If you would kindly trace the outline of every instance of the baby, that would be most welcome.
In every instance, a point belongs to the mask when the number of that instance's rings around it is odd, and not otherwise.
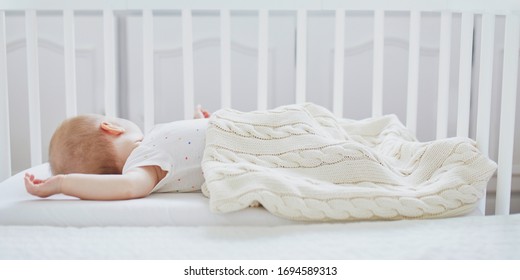
[[[168,123],[155,126],[145,138],[137,125],[128,120],[97,115],[83,115],[65,120],[57,129],[52,137],[49,149],[49,161],[53,176],[45,180],[38,179],[32,174],[26,172],[24,180],[27,191],[31,194],[40,197],[47,197],[59,193],[87,200],[119,200],[141,198],[153,192],[185,192],[199,190],[204,180],[200,165],[204,149],[208,112],[198,106],[195,113],[195,119]]]

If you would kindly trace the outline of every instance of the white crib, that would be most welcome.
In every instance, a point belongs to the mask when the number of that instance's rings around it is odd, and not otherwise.
[[[79,35],[75,28],[75,17],[83,13],[93,13],[102,17],[103,47],[103,110],[107,115],[120,116],[118,103],[120,99],[118,68],[123,66],[115,45],[126,43],[117,40],[115,20],[130,15],[142,18],[141,28],[135,32],[142,32],[142,125],[145,132],[156,123],[155,93],[156,89],[154,59],[154,18],[160,15],[174,15],[180,18],[182,46],[182,91],[177,98],[182,101],[183,118],[191,118],[195,104],[195,83],[205,83],[195,76],[193,29],[193,14],[198,11],[210,11],[218,16],[220,35],[220,71],[216,73],[220,84],[216,107],[231,107],[238,93],[232,91],[231,79],[240,79],[239,74],[231,71],[232,42],[230,32],[233,13],[237,11],[250,11],[258,17],[256,80],[256,109],[267,109],[275,105],[269,87],[269,29],[272,14],[283,10],[295,14],[294,91],[287,93],[293,102],[298,103],[309,101],[307,84],[314,78],[309,76],[308,19],[309,13],[322,12],[334,18],[333,78],[330,82],[330,109],[338,116],[348,116],[345,77],[345,49],[349,39],[345,34],[345,25],[350,12],[361,11],[369,14],[373,21],[373,52],[371,68],[370,117],[390,113],[384,104],[385,80],[385,43],[386,17],[393,12],[404,13],[409,19],[409,24],[403,32],[408,32],[408,51],[406,83],[406,93],[401,101],[405,108],[403,121],[410,130],[416,131],[421,120],[419,67],[420,61],[421,22],[425,14],[440,14],[440,38],[438,66],[432,78],[437,82],[435,127],[426,128],[435,132],[435,139],[451,136],[474,137],[483,153],[490,154],[490,143],[498,143],[495,214],[508,215],[510,211],[512,176],[519,173],[514,165],[515,124],[519,74],[520,2],[513,0],[487,1],[444,1],[374,0],[370,1],[340,0],[303,1],[291,0],[241,1],[225,0],[163,1],[159,0],[65,1],[31,1],[7,0],[0,5],[0,179],[7,185],[22,177],[12,174],[12,163],[18,152],[12,148],[11,133],[13,125],[28,126],[30,133],[29,147],[24,150],[30,150],[30,168],[43,168],[45,148],[49,138],[42,135],[42,121],[48,113],[41,110],[41,100],[47,97],[40,94],[41,76],[37,18],[42,14],[50,12],[62,14],[63,47],[65,102],[64,115],[68,117],[78,114],[79,99],[77,81],[76,41]],[[8,84],[17,77],[8,77],[6,18],[13,14],[23,14],[25,22],[29,124],[19,123],[14,119],[12,97],[18,93],[8,91]],[[223,248],[210,245],[202,228],[185,228],[196,223],[185,222],[177,228],[187,231],[187,235],[180,234],[175,227],[158,229],[148,228],[137,229],[137,236],[146,238],[169,233],[183,241],[190,237],[202,242],[197,253],[188,253],[188,246],[181,250],[168,242],[166,246],[181,253],[175,254],[150,250],[142,258],[259,257],[243,249],[235,249],[234,254],[215,253]],[[446,221],[424,221],[419,230],[408,229],[419,236],[429,227],[436,224],[445,230],[460,223],[463,227],[479,222],[482,227],[488,227],[477,238],[486,238],[501,226],[510,226],[509,246],[497,249],[498,258],[518,258],[520,250],[514,232],[518,233],[520,220],[513,214],[512,217],[470,217]],[[129,237],[123,230],[92,227],[81,230],[59,227],[53,229],[39,228],[47,224],[34,223],[34,227],[49,235],[72,236],[64,245],[54,244],[72,255],[46,255],[51,258],[136,257],[131,250],[121,255],[102,254],[102,249],[91,255],[73,255],[70,244],[92,233],[98,233],[99,241],[107,237],[109,231],[134,243],[137,237]],[[7,254],[0,257],[40,258],[14,246],[20,243],[17,236],[26,241],[31,238],[28,232],[34,229],[26,224],[19,224],[4,217],[5,224],[0,231],[5,240],[0,246]],[[342,230],[364,229],[362,225],[336,225],[285,225],[278,230],[286,234],[307,230],[311,232],[329,231],[317,245],[330,247],[332,243],[343,239]],[[236,231],[248,236],[254,233],[268,235],[277,230],[269,226],[282,224],[278,221],[261,223],[257,231],[246,227],[217,229],[220,234]],[[355,258],[363,255],[340,253],[311,255],[319,249],[315,246],[306,257]],[[414,221],[402,221],[395,224],[375,223],[376,230],[383,231],[398,227],[408,228]],[[503,34],[503,57],[497,57],[495,49],[495,33]],[[426,257],[439,258],[459,257],[471,258],[478,251],[469,251],[451,256],[434,254]],[[276,238],[267,242],[268,246],[279,246],[285,242],[294,245],[294,241]],[[208,226],[234,225],[228,218],[222,218],[217,222],[206,222]],[[460,23],[460,38],[453,39],[454,18]],[[421,249],[414,248],[406,258],[421,257]],[[390,258],[397,256],[377,252],[371,257]],[[27,215],[38,208],[33,205],[21,215]],[[283,254],[279,257],[297,258],[306,256]],[[497,110],[491,107],[497,99],[501,101]],[[102,226],[121,225],[107,220]],[[254,238],[249,240],[240,246],[255,244]],[[450,90],[455,76],[457,91]],[[259,255],[268,258],[276,255],[264,252]],[[484,212],[486,199],[482,199],[480,210]],[[203,246],[209,246],[208,255],[203,255]],[[454,234],[460,239],[466,233],[462,231]],[[450,124],[449,113],[456,121],[454,126]],[[493,121],[499,122],[499,129],[492,128]],[[354,235],[352,240],[363,240],[361,235]],[[161,245],[157,242],[150,247],[158,250]],[[119,204],[119,208],[131,207],[131,204]],[[81,222],[72,226],[93,226]],[[400,232],[396,232],[390,236],[399,239]],[[496,76],[501,77],[499,86],[495,82]],[[407,244],[403,237],[397,244]],[[299,241],[316,236],[310,234]],[[457,99],[456,105],[451,100],[455,95]],[[257,243],[253,248],[262,251]],[[460,54],[454,60],[452,53]],[[440,235],[436,242],[443,242]],[[450,238],[448,233],[442,237]]]

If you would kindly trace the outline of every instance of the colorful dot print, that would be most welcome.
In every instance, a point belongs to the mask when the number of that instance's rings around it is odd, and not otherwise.
[[[199,120],[201,119],[172,122],[156,126],[149,134],[145,136],[139,147],[140,151],[130,155],[129,160],[135,166],[139,166],[140,162],[144,162],[148,165],[155,164],[159,166],[167,166],[171,170],[164,170],[169,174],[154,188],[153,192],[191,192],[200,190],[200,186],[204,183],[204,178],[202,170],[200,166],[204,150],[205,136],[205,130],[207,126],[207,120]]]

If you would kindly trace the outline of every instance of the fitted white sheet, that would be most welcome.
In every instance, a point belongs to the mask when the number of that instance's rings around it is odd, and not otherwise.
[[[23,176],[26,171],[33,172],[38,178],[46,178],[50,175],[49,164],[42,164],[15,175],[0,184],[0,225],[35,225],[84,227],[91,226],[196,226],[219,225],[247,225],[266,226],[295,224],[295,222],[276,217],[269,213],[264,208],[252,208],[229,214],[217,214],[210,212],[207,198],[200,193],[171,193],[153,194],[146,198],[133,200],[119,201],[84,201],[63,195],[58,195],[43,199],[32,196],[26,192],[23,182]]]
[[[508,216],[492,216],[464,217],[430,220],[411,220],[383,222],[361,222],[338,224],[313,224],[270,227],[253,227],[249,226],[227,227],[95,227],[82,228],[37,226],[0,226],[0,259],[520,259],[520,214]]]

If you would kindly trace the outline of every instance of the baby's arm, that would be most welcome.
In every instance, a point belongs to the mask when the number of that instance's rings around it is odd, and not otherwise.
[[[26,174],[24,179],[26,188],[30,194],[41,197],[47,197],[52,195],[61,193],[87,200],[122,200],[146,197],[155,186],[164,176],[156,170],[159,168],[155,166],[147,166],[133,169],[124,174],[110,175],[80,174],[57,175],[45,180],[36,179],[32,174]]]

